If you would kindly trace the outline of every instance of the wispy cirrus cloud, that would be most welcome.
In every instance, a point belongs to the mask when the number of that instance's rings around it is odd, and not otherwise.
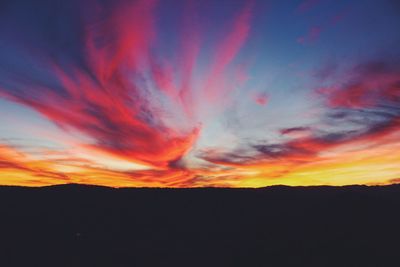
[[[255,177],[261,175],[274,179],[278,177],[282,179],[300,174],[311,165],[318,169],[319,164],[328,169],[337,165],[339,171],[343,164],[342,159],[348,156],[349,162],[357,162],[354,166],[364,166],[368,171],[368,164],[373,165],[374,160],[380,162],[385,161],[395,169],[397,159],[395,151],[400,144],[398,140],[400,127],[399,91],[398,82],[400,75],[397,62],[387,58],[378,61],[374,60],[360,63],[353,67],[351,73],[347,73],[338,80],[333,81],[339,87],[329,90],[321,90],[317,88],[316,92],[329,107],[321,117],[319,124],[302,126],[280,129],[280,134],[285,138],[280,142],[272,142],[267,139],[256,142],[252,140],[242,146],[239,150],[225,151],[214,150],[212,154],[207,151],[198,156],[212,163],[240,169],[252,170],[257,174],[249,175]],[[318,77],[318,81],[325,81],[329,74]],[[353,86],[354,82],[359,87],[356,95]],[[393,151],[393,157],[386,155],[387,151]],[[365,153],[365,158],[359,156]],[[360,162],[357,158],[363,158]],[[333,181],[336,177],[330,177]]]
[[[78,33],[67,38],[74,48],[69,54],[59,53],[51,58],[44,50],[30,56],[37,64],[48,69],[42,76],[53,76],[50,84],[45,77],[38,76],[26,69],[18,69],[19,75],[7,74],[3,77],[1,95],[11,100],[33,108],[61,127],[77,131],[90,137],[93,141],[89,146],[122,158],[158,167],[166,167],[183,156],[193,145],[200,131],[199,122],[193,116],[193,85],[190,78],[198,55],[199,48],[194,36],[183,40],[184,59],[180,60],[182,67],[177,69],[182,72],[180,81],[176,83],[177,75],[167,63],[163,63],[151,52],[157,33],[154,17],[157,1],[143,1],[108,3],[93,1],[94,12],[82,6],[78,9],[83,15],[70,28],[79,27]],[[224,73],[246,40],[249,29],[250,8],[246,7],[233,22],[233,29],[221,42],[216,44],[216,56],[212,61],[204,93],[209,101],[214,98],[216,107],[220,99],[224,98],[229,87]],[[163,92],[178,112],[184,112],[186,123],[168,123],[173,113],[159,107],[161,102],[154,96]],[[65,27],[70,32],[69,25],[71,18],[63,16],[60,20],[61,27],[53,26],[56,32]],[[43,30],[48,28],[37,27],[32,29],[39,35],[49,38],[51,33]]]
[[[13,123],[12,115],[0,128],[12,135],[19,129],[19,135],[29,138],[31,128],[40,139],[32,151],[19,140],[17,146],[0,140],[0,174],[5,177],[1,184],[42,185],[72,182],[113,186],[151,186],[174,187],[213,186],[262,186],[281,183],[290,185],[372,183],[378,180],[389,183],[400,176],[399,161],[400,98],[399,89],[400,65],[395,56],[366,60],[355,59],[332,62],[310,70],[310,65],[317,65],[312,57],[325,58],[318,49],[307,55],[307,62],[297,64],[302,77],[286,69],[274,76],[275,69],[293,61],[300,48],[291,39],[299,34],[297,25],[280,39],[284,30],[271,30],[271,36],[277,37],[279,49],[267,45],[272,41],[265,37],[264,10],[259,10],[262,1],[241,1],[217,4],[211,1],[171,1],[171,6],[162,1],[99,0],[56,2],[48,0],[38,3],[10,2],[0,19],[0,97],[29,109],[15,118],[27,117],[45,121],[53,127],[23,127],[24,122]],[[341,21],[347,13],[328,11],[323,18],[303,25],[314,25],[297,41],[303,44],[318,42],[320,35]],[[304,1],[296,8],[301,14],[319,7],[320,1]],[[51,149],[41,149],[39,145],[51,140],[55,142]],[[294,5],[277,6],[277,10],[293,11]]]

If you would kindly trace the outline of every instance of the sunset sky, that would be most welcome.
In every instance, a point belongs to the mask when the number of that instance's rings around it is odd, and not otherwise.
[[[400,182],[400,5],[398,0],[302,0],[295,1],[241,0],[68,0],[49,0],[39,1],[8,0],[0,2],[0,185],[40,186],[71,183],[91,184],[118,187],[259,187],[278,184],[305,185],[390,184]]]

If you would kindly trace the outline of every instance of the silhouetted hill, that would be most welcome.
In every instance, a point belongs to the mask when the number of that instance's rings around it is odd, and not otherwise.
[[[293,187],[279,186],[256,189],[229,189],[207,188],[179,189],[157,189],[145,188],[116,189],[104,187],[76,185],[64,185],[43,188],[0,187],[0,266],[53,266],[57,267],[72,266],[96,267],[101,266],[119,267],[128,266],[186,266],[190,267],[223,266],[333,266],[337,267],[368,266],[386,267],[391,266],[400,266],[399,252],[400,244],[400,185],[372,187],[362,186],[332,187]]]

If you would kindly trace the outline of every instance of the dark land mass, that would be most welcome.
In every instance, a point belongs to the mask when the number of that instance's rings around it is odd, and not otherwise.
[[[50,266],[58,267],[71,266],[97,267],[102,266],[118,267],[175,266],[199,267],[218,266],[263,266],[320,266],[350,267],[355,266],[400,267],[400,185],[370,187],[364,186],[332,187],[290,187],[280,186],[257,189],[220,189],[214,188],[192,189],[116,189],[92,186],[65,185],[39,188],[0,187],[0,266],[8,267],[19,266],[35,267]]]

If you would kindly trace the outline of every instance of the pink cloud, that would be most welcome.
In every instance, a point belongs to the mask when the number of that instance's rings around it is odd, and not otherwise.
[[[269,100],[269,96],[265,93],[258,93],[254,95],[253,94],[253,98],[255,102],[259,105],[263,106],[267,105],[267,104]]]

